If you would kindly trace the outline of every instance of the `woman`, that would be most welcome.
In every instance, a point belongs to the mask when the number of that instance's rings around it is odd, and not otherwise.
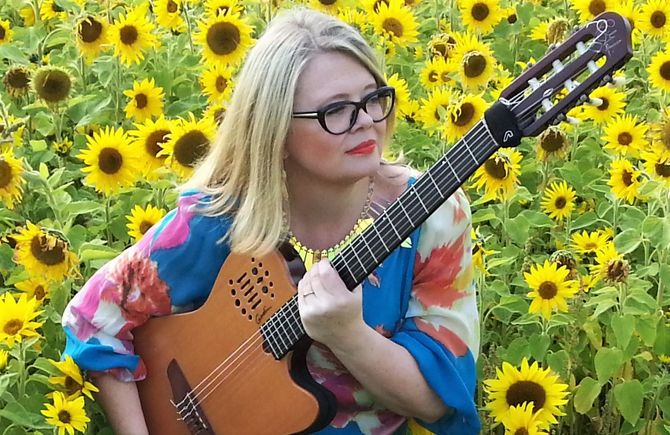
[[[455,194],[377,268],[364,283],[350,293],[326,258],[348,243],[410,185],[417,176],[404,167],[385,164],[381,159],[382,148],[393,132],[393,90],[387,87],[372,50],[355,30],[340,21],[317,12],[297,8],[274,19],[250,53],[237,79],[236,89],[214,145],[183,190],[178,206],[136,244],[97,272],[69,304],[62,320],[68,339],[66,350],[82,368],[92,372],[100,389],[99,398],[115,431],[121,434],[147,433],[134,381],[147,375],[140,357],[133,354],[131,330],[151,317],[192,309],[204,303],[220,268],[230,251],[258,255],[269,252],[288,238],[310,268],[298,285],[300,318],[308,335],[316,342],[307,353],[310,374],[338,397],[337,416],[323,433],[398,433],[417,422],[436,433],[478,433],[479,424],[474,403],[475,362],[478,345],[478,321],[472,277],[469,206],[461,191]]]

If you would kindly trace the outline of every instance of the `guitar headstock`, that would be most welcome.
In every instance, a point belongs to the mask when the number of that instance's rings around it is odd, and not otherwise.
[[[613,73],[625,65],[632,55],[631,26],[623,16],[613,12],[604,12],[572,34],[568,39],[545,54],[537,63],[526,70],[501,93],[500,101],[514,114],[519,129],[523,136],[536,136],[552,124],[565,120],[566,114],[571,108],[588,100],[589,93],[595,88],[611,81]]]

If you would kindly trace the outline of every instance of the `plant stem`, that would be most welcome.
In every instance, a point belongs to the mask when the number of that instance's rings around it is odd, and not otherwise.
[[[108,246],[111,246],[112,239],[111,224],[111,198],[109,195],[106,199],[105,204],[105,214],[106,230],[106,234]]]
[[[183,4],[182,2],[183,8],[183,10],[186,23],[189,45],[191,52],[191,53],[195,53],[192,36],[192,27],[190,19],[190,17],[188,9],[188,2],[184,2]],[[168,49],[169,51],[169,46]]]

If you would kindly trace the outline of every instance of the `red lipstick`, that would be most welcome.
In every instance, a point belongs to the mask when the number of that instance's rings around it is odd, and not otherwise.
[[[370,139],[362,142],[355,147],[346,152],[348,154],[353,154],[360,155],[369,154],[375,151],[377,147],[377,143],[374,139]]]

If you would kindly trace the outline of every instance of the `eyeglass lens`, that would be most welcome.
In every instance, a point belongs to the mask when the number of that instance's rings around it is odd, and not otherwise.
[[[337,134],[342,133],[350,129],[356,122],[358,115],[358,109],[354,103],[342,103],[344,104],[332,108],[324,114],[324,119],[327,129],[333,133]],[[392,91],[383,90],[369,96],[365,102],[364,111],[371,117],[374,122],[380,122],[388,116],[392,108]]]

